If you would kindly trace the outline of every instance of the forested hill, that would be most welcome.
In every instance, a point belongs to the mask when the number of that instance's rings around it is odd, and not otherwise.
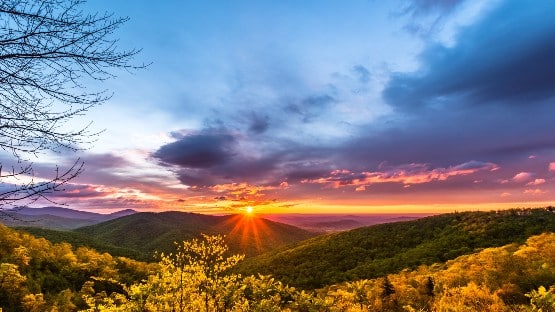
[[[122,289],[120,283],[130,283],[144,279],[155,269],[157,265],[144,263],[121,257],[116,257],[84,247],[75,248],[68,243],[54,244],[44,239],[34,237],[28,234],[10,229],[0,223],[0,311],[75,311],[88,308],[82,297],[87,285],[92,279],[105,280],[94,285],[94,291],[112,291]]]
[[[199,237],[201,233],[208,234],[224,234],[231,252],[250,256],[260,254],[281,246],[298,242],[316,236],[314,233],[289,225],[251,216],[236,215],[218,216],[178,212],[167,212],[153,213],[147,212],[130,215],[66,232],[26,228],[24,230],[38,236],[44,237],[56,242],[67,241],[75,245],[84,245],[114,254],[132,257],[141,260],[152,261],[155,251],[167,253],[174,250],[175,246],[174,242],[179,242],[193,238]]]
[[[500,246],[515,242],[522,243],[530,236],[546,232],[555,232],[555,211],[550,207],[543,209],[518,209],[493,212],[475,212],[453,213],[428,217],[413,221],[383,224],[318,237],[302,242],[291,248],[284,248],[249,259],[240,265],[239,271],[245,273],[255,273],[270,274],[288,284],[305,288],[316,288],[339,282],[377,277],[426,264],[444,262],[462,255],[472,253],[482,248]]]

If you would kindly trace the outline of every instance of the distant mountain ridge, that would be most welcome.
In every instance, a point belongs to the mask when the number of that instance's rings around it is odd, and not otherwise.
[[[137,213],[137,211],[131,209],[127,209],[108,214],[95,213],[60,207],[49,207],[35,208],[23,207],[7,210],[3,210],[4,218],[0,218],[0,222],[8,226],[40,227],[41,228],[66,230],[95,224],[101,222]]]
[[[120,217],[132,214],[137,213],[137,211],[130,209],[121,210],[113,213],[107,214],[96,213],[78,210],[62,207],[50,206],[52,207],[33,208],[27,207],[23,207],[10,210],[21,215],[49,215],[73,219],[104,220],[111,219]]]
[[[414,220],[432,215],[432,213],[395,213],[357,214],[301,214],[270,214],[262,215],[262,217],[273,221],[285,223],[311,231],[326,232],[335,232],[349,230],[361,227],[384,223],[389,223],[393,222]]]

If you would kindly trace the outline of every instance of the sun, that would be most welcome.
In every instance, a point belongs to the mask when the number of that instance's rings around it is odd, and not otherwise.
[[[246,213],[248,214],[252,214],[253,212],[253,207],[251,206],[247,206],[246,209]]]

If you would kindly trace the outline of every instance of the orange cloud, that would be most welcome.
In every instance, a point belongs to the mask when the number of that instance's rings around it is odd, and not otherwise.
[[[286,189],[289,187],[288,182],[283,182],[278,186],[262,186],[252,185],[244,182],[242,183],[236,183],[218,184],[207,188],[217,194],[215,198],[223,205],[222,201],[226,201],[228,206],[229,204],[232,209],[236,205],[240,205],[236,207],[241,207],[245,204],[254,205],[259,205],[272,203],[274,201],[267,198],[267,192],[272,191]]]
[[[246,183],[234,183],[220,184],[209,187],[209,189],[215,192],[220,193],[227,193],[231,195],[236,195],[243,194],[254,195],[258,194],[263,191],[274,190],[280,188],[285,188],[288,186],[287,182],[283,182],[279,187],[273,186],[257,186]]]

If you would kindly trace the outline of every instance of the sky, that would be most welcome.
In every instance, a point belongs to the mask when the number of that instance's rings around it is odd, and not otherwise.
[[[498,209],[552,205],[555,201],[555,36],[554,1],[495,0],[291,1],[162,1],[153,6],[151,0],[119,1],[97,0],[85,4],[84,11],[110,12],[130,19],[114,34],[121,49],[142,48],[134,62],[149,64],[147,69],[117,73],[117,78],[102,83],[90,82],[90,89],[108,89],[114,97],[71,124],[78,127],[92,121],[93,129],[104,130],[84,152],[41,155],[34,161],[40,175],[51,176],[54,163],[66,168],[79,157],[85,161],[85,172],[51,199],[74,208],[102,212],[130,208],[143,211],[178,210],[205,213],[243,212],[249,206],[259,213],[334,213],[449,212],[457,210]]]

